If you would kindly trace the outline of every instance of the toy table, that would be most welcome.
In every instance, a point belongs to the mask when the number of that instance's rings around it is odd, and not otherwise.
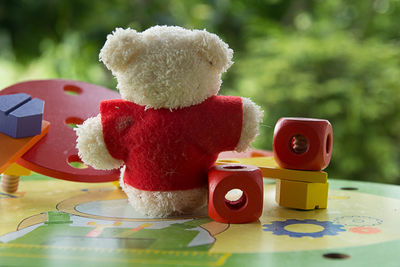
[[[163,219],[148,218],[136,214],[129,205],[124,194],[111,183],[92,184],[71,182],[49,178],[35,173],[22,179],[19,192],[15,194],[0,193],[0,266],[132,266],[136,264],[147,266],[350,266],[400,266],[400,186],[330,179],[329,204],[326,210],[303,211],[281,208],[274,201],[275,185],[273,180],[265,180],[264,212],[260,220],[249,224],[228,225],[212,221],[206,215],[206,209],[192,216]]]

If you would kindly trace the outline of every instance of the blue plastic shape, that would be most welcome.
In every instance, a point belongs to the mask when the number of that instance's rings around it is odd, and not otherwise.
[[[32,99],[29,95],[22,93],[18,93],[20,94],[4,95],[0,96],[0,132],[1,132],[14,138],[20,138],[32,136],[40,134],[41,130],[44,107],[44,101],[36,98]]]

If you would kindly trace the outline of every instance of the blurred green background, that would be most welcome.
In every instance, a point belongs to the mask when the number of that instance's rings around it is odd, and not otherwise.
[[[312,1],[300,0],[240,0],[236,1],[220,0],[211,1],[183,0],[130,1],[124,0],[94,1],[78,0],[59,1],[49,0],[26,1],[0,0],[0,89],[27,79],[59,78],[80,80],[115,89],[116,81],[98,60],[98,55],[107,35],[116,27],[130,27],[140,31],[154,25],[177,25],[189,28],[206,29],[217,34],[234,49],[234,65],[223,77],[222,93],[250,97],[266,111],[261,134],[254,146],[264,149],[271,149],[274,126],[278,118],[287,116],[327,118],[334,126],[334,149],[332,161],[327,170],[330,177],[400,184],[400,0],[316,0]]]

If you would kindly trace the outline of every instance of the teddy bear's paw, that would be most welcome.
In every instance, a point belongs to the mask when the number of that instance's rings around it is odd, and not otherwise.
[[[128,185],[124,184],[123,189],[127,195],[130,203],[137,211],[147,216],[155,218],[160,217],[164,218],[166,217],[187,214],[192,214],[197,210],[203,207],[207,204],[207,189],[206,187],[187,190],[169,191],[162,192],[160,191],[147,191],[139,190]]]
[[[242,152],[250,148],[251,143],[256,137],[259,133],[259,126],[262,121],[263,117],[263,112],[259,106],[254,103],[254,102],[247,98],[242,98],[243,108],[243,120],[241,136],[238,144],[235,150],[239,152]]]
[[[83,124],[78,126],[75,130],[77,135],[77,144],[76,146],[79,152],[79,156],[85,164],[89,165],[96,169],[113,169],[118,168],[124,163],[120,160],[114,159],[109,153],[105,144],[104,139],[100,113],[98,116],[87,119]]]

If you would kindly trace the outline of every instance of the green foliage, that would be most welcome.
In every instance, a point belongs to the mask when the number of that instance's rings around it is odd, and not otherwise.
[[[235,69],[238,88],[236,94],[250,97],[263,106],[266,114],[261,136],[258,141],[258,146],[271,148],[274,125],[279,117],[312,117],[328,119],[334,126],[334,155],[329,170],[331,176],[353,179],[378,180],[382,182],[400,182],[399,154],[400,142],[400,89],[398,77],[400,77],[400,50],[394,45],[371,40],[360,42],[348,35],[339,34],[318,38],[294,34],[291,35],[255,40],[249,43],[248,54],[238,62]]]
[[[25,63],[17,61],[14,57],[8,58],[0,57],[0,86],[4,87],[20,81],[34,79],[39,79],[60,78],[78,80],[105,85],[111,88],[116,87],[108,72],[98,61],[97,57],[98,51],[92,47],[85,44],[79,34],[70,34],[65,36],[62,42],[58,45],[49,39],[42,41],[40,45],[42,51],[41,56],[29,61]]]
[[[317,0],[313,1],[301,0],[154,0],[150,1],[134,0],[111,0],[107,1],[65,0],[0,0],[0,89],[22,80],[35,79],[59,78],[80,80],[115,89],[116,82],[109,71],[98,61],[98,54],[108,34],[116,27],[130,27],[140,31],[154,25],[178,25],[189,28],[206,29],[221,36],[235,52],[233,68],[223,77],[222,93],[246,96],[250,97],[265,108],[265,119],[261,134],[256,144],[259,148],[271,149],[273,129],[278,118],[285,116],[300,116],[324,118],[330,120],[334,128],[334,155],[328,170],[331,177],[372,180],[381,182],[400,183],[400,79],[400,46],[400,30],[398,19],[400,0]]]

